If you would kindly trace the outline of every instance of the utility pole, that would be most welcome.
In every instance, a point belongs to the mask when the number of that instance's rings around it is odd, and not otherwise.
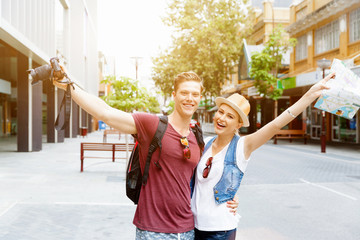
[[[325,124],[326,116],[326,112],[324,111],[322,111],[322,123],[320,140],[321,142],[321,152],[324,153],[326,152],[326,122]],[[332,61],[324,58],[323,59],[317,60],[317,63],[318,67],[322,69],[323,77],[324,79],[325,77],[325,69],[331,66],[331,62]]]
[[[130,58],[135,60],[136,74],[136,80],[138,80],[138,68],[140,64],[140,59],[141,61],[142,57],[132,57]]]

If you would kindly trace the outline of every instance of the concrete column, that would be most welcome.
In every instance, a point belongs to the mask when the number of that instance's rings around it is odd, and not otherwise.
[[[76,138],[79,133],[79,107],[73,100],[72,102],[72,138]]]
[[[30,86],[32,89],[32,151],[38,151],[42,150],[42,89],[43,84],[40,80],[36,85]]]
[[[55,125],[54,125],[56,117],[55,104],[55,86],[49,82],[46,83],[47,101],[47,142],[49,143],[53,143],[57,142],[56,134]]]
[[[18,129],[17,144],[17,150],[20,152],[27,152],[31,151],[31,140],[30,142],[31,136],[31,123],[32,119],[29,116],[31,112],[30,109],[31,104],[30,95],[31,95],[30,80],[28,75],[26,71],[30,68],[29,66],[29,62],[27,57],[19,53],[17,60],[17,72],[18,76],[17,89],[17,101],[18,111],[17,116],[18,120],[17,124]]]
[[[72,111],[70,110],[70,117],[69,122],[65,128],[65,138],[71,138],[72,132]],[[71,106],[72,104],[71,102],[70,108],[73,106]],[[65,119],[66,121],[66,118]]]
[[[93,131],[93,121],[92,123],[93,119],[92,115],[88,114],[88,131],[89,133]]]
[[[87,118],[87,112],[82,109],[81,110],[81,127],[85,127],[88,128],[88,124],[87,126],[88,123]]]
[[[56,96],[57,102],[56,106],[57,110],[57,114],[58,113],[60,117],[59,118],[59,126],[62,127],[65,121],[65,108],[60,109],[60,106],[64,96],[64,91],[60,89],[57,89],[57,98]],[[64,142],[65,134],[65,129],[63,130],[56,130],[57,134],[57,141],[60,142]]]

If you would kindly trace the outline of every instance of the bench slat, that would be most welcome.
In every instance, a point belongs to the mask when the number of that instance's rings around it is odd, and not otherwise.
[[[83,142],[85,143],[81,143],[81,154],[80,158],[81,162],[81,167],[80,171],[83,172],[83,162],[85,157],[84,155],[84,151],[111,151],[112,153],[112,158],[114,163],[115,159],[115,152],[118,151],[122,151],[131,152],[134,146],[134,143],[127,143],[129,144],[123,143],[91,143]]]
[[[277,144],[277,139],[289,139],[291,143],[292,138],[293,139],[298,139],[303,138],[304,140],[304,144],[306,144],[306,139],[307,141],[308,136],[305,132],[304,130],[295,130],[281,129],[275,134],[273,138],[274,140],[274,144]]]

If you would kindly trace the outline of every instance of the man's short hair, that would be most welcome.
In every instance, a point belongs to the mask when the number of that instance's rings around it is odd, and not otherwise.
[[[201,93],[203,90],[203,83],[201,78],[195,73],[191,71],[187,72],[184,72],[177,75],[174,80],[174,91],[176,92],[180,83],[188,81],[195,81],[200,83],[201,89]]]

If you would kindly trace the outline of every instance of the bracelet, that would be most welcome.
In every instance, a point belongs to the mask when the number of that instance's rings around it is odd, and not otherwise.
[[[291,117],[296,118],[296,116],[295,115],[291,113],[289,109],[287,109],[287,111]]]

